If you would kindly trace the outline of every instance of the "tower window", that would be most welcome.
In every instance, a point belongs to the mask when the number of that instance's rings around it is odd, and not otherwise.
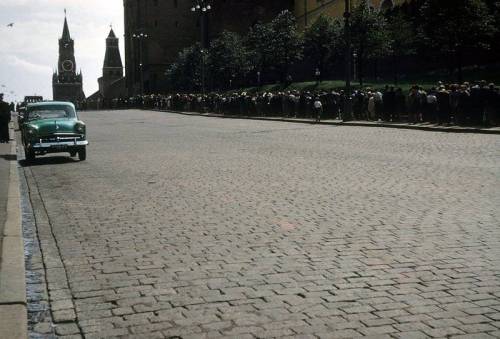
[[[178,6],[178,0],[174,0],[173,2],[174,4],[174,8],[177,8]]]

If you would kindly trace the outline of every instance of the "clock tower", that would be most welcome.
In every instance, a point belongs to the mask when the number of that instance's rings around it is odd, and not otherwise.
[[[81,71],[77,74],[76,67],[76,63],[74,53],[74,40],[71,38],[66,17],[65,17],[62,36],[59,40],[59,55],[57,71],[54,72],[53,77],[53,100],[60,101],[69,101],[77,104],[85,99],[82,84],[82,76]]]

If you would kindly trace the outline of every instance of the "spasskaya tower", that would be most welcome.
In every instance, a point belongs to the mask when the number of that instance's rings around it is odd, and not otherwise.
[[[52,81],[53,85],[53,100],[60,101],[68,101],[72,102],[76,105],[85,99],[82,83],[82,72],[77,73],[76,68],[76,63],[74,53],[74,40],[71,38],[66,17],[65,17],[62,36],[59,40],[59,55],[57,71],[54,72]]]

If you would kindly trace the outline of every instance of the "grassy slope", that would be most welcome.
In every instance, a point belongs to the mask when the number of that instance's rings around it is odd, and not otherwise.
[[[363,87],[382,88],[387,85],[391,86],[400,87],[406,92],[412,85],[417,84],[427,88],[435,86],[438,81],[449,82],[456,82],[456,77],[451,76],[444,71],[437,71],[431,73],[423,74],[418,77],[413,77],[399,81],[396,86],[393,81],[379,81],[375,82],[369,79],[365,81]],[[262,91],[260,92],[287,90],[292,90],[311,91],[322,90],[326,91],[334,89],[338,90],[344,88],[345,84],[344,80],[329,80],[321,82],[318,86],[315,82],[301,82],[293,83],[289,86],[285,88],[279,84],[265,85],[260,88],[254,87],[249,87],[241,90],[251,92]],[[463,77],[465,81],[474,81],[483,80],[500,84],[500,64],[496,65],[489,65],[486,67],[468,67],[463,70]],[[353,82],[352,86],[359,89],[359,83]]]

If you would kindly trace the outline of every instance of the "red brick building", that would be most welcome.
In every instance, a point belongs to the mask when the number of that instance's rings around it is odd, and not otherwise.
[[[189,0],[124,0],[125,38],[125,58],[126,82],[129,95],[140,93],[159,93],[165,90],[165,72],[169,64],[173,62],[181,50],[201,40],[199,13],[190,11],[195,1]],[[242,34],[246,33],[251,25],[259,21],[270,21],[281,11],[287,9],[293,11],[294,7],[294,0],[210,0],[211,9],[208,14],[208,34],[211,39],[223,30],[235,31]]]

